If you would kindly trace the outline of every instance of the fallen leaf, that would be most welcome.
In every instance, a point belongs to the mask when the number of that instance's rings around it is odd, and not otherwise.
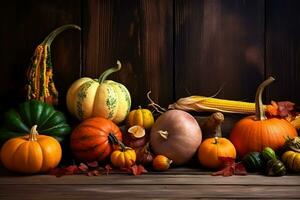
[[[82,163],[80,163],[80,166],[79,164],[78,168],[81,172],[85,172],[89,170],[88,166],[86,164]]]
[[[247,173],[245,169],[245,168],[242,163],[235,163],[235,160],[233,158],[225,157],[219,157],[219,161],[220,159],[223,163],[223,168],[220,170],[216,172],[213,172],[212,175],[215,176],[221,175],[227,177],[225,176],[240,175],[246,175]]]
[[[110,164],[106,164],[108,165],[105,165],[104,170],[105,168],[106,174],[107,176],[113,168],[112,168]]]
[[[88,162],[87,165],[89,167],[96,168],[100,165],[98,165],[98,161],[94,161],[92,162]]]

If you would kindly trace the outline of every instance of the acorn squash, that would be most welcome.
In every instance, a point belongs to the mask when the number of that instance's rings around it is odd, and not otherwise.
[[[53,106],[43,102],[35,100],[26,101],[21,103],[17,109],[12,109],[8,111],[4,114],[4,124],[1,128],[0,133],[0,144],[11,138],[25,135],[29,133],[32,126],[37,125],[37,129],[40,134],[52,136],[61,142],[64,138],[71,130],[70,126],[67,124],[66,119],[63,113],[55,110]]]

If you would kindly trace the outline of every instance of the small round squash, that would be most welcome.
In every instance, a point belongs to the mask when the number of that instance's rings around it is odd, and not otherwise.
[[[130,127],[137,125],[144,127],[145,129],[149,129],[153,126],[154,122],[154,118],[150,110],[146,109],[142,109],[140,106],[138,109],[134,110],[131,111],[127,117],[127,126]]]
[[[286,151],[282,156],[282,160],[285,165],[292,171],[296,172],[300,172],[300,153],[298,152],[290,151]]]
[[[121,64],[118,60],[116,68],[111,68],[107,70],[101,75],[99,79],[94,79],[86,77],[78,79],[72,84],[67,93],[67,107],[70,113],[77,117],[80,121],[92,117],[101,117],[112,120],[113,122],[118,124],[124,120],[128,114],[130,110],[131,104],[131,98],[129,92],[125,86],[121,84],[111,80],[106,80],[107,76],[121,69]]]
[[[21,137],[13,138],[9,140],[2,146],[1,153],[1,159],[4,166],[8,169],[12,171],[23,173],[31,174],[36,173],[46,172],[58,165],[61,159],[62,154],[62,150],[60,145],[58,141],[52,137],[44,135],[39,135],[37,131],[36,132],[37,127],[35,124],[31,129],[29,135]]]
[[[220,157],[229,157],[235,159],[236,157],[236,152],[235,148],[231,142],[228,139],[224,138],[215,137],[213,138],[208,138],[203,141],[200,146],[198,150],[198,159],[201,164],[205,167],[215,169],[221,167],[222,163],[219,158]]]
[[[165,156],[163,155],[157,155],[154,159],[152,163],[153,167],[154,170],[159,171],[167,171],[165,170],[169,169],[170,165],[172,164],[172,160],[171,160]]]

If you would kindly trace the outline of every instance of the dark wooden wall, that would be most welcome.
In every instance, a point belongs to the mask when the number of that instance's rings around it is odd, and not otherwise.
[[[0,11],[0,58],[1,62],[0,73],[0,111],[24,99],[25,71],[35,48],[51,30],[63,24],[72,23],[80,25],[82,29],[81,33],[69,30],[62,34],[54,41],[52,50],[56,83],[60,94],[60,103],[64,105],[66,92],[71,83],[81,76],[98,77],[106,68],[115,65],[117,59],[121,60],[123,67],[121,71],[111,77],[127,86],[132,95],[133,107],[147,105],[146,96],[147,91],[151,90],[154,98],[159,104],[166,106],[178,98],[194,94],[211,96],[223,85],[223,89],[218,97],[232,99],[253,101],[256,86],[266,77],[273,74],[277,81],[270,87],[267,93],[267,100],[290,100],[300,104],[300,85],[298,81],[300,77],[300,1],[296,0],[63,0],[34,0],[20,1],[12,0],[2,4]]]

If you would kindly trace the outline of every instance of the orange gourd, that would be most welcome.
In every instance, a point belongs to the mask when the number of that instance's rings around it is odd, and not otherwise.
[[[220,137],[216,137],[212,138],[208,138],[203,141],[200,146],[198,152],[198,159],[199,161],[204,167],[211,168],[215,169],[221,167],[222,163],[222,161],[218,158],[221,157],[229,157],[235,159],[236,157],[236,151],[234,146],[228,139]]]
[[[152,165],[154,170],[159,171],[165,171],[169,168],[173,161],[166,157],[167,156],[161,155],[157,155],[153,160]]]
[[[118,148],[112,152],[111,156],[110,157],[111,162],[115,167],[122,168],[128,168],[135,164],[136,159],[136,155],[135,150],[129,147],[127,147],[114,136],[113,137],[113,143],[119,146],[118,147]]]
[[[241,157],[250,152],[256,151],[260,152],[267,146],[271,148],[275,151],[279,149],[283,146],[285,142],[285,138],[291,137],[295,137],[297,134],[296,129],[288,122],[284,119],[274,118],[267,118],[263,109],[262,98],[262,93],[265,87],[275,80],[272,76],[259,85],[256,94],[255,102],[256,104],[256,115],[247,117],[237,122],[232,131],[230,135],[230,139],[234,145],[238,153]]]
[[[118,126],[110,120],[100,117],[96,117],[94,118],[90,118],[84,121],[79,125],[75,128],[71,135],[71,147],[73,154],[75,158],[81,161],[87,162],[96,161],[102,161],[110,155],[114,149],[113,137],[115,137],[121,141],[122,139],[122,134]]]
[[[35,173],[46,172],[58,165],[61,159],[62,154],[62,150],[60,145],[57,140],[50,136],[43,135],[39,135],[37,131],[37,124],[31,128],[29,135],[10,139],[2,146],[1,153],[1,159],[4,166],[8,169],[12,171],[23,173],[31,174]]]

